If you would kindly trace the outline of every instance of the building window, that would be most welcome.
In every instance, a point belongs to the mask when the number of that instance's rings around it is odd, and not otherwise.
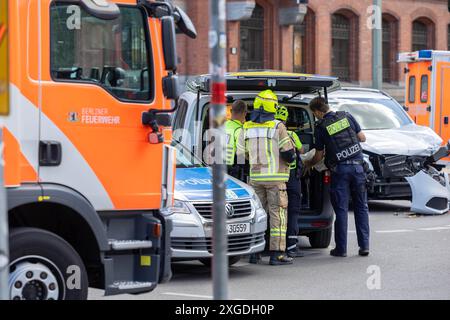
[[[259,69],[264,69],[264,11],[263,7],[257,4],[250,19],[240,22],[240,70]]]
[[[383,82],[390,82],[391,76],[391,68],[390,64],[391,60],[391,43],[392,31],[390,23],[384,20],[383,19],[382,31],[383,47],[382,45],[383,51],[382,53],[383,57]]]
[[[306,36],[305,38],[306,29],[305,22],[299,25],[295,25],[294,30],[294,72],[306,73],[306,52],[305,54],[306,46]]]
[[[448,51],[450,51],[450,25],[448,25]]]
[[[398,52],[398,20],[391,15],[387,14],[383,14],[382,31],[383,49],[382,53],[383,57],[383,82],[393,82],[398,81],[399,74],[398,73],[398,65],[396,61]]]
[[[332,69],[333,75],[337,76],[342,81],[351,81],[351,71],[352,63],[351,59],[352,53],[352,47],[351,40],[354,35],[352,31],[351,19],[347,16],[342,14],[334,14],[332,17]]]
[[[427,27],[424,23],[417,21],[416,20],[413,24],[413,46],[412,51],[424,50],[428,49],[427,46]]]
[[[425,50],[434,48],[434,23],[427,18],[419,18],[414,21],[412,26],[413,30],[412,35],[412,50],[414,51]]]
[[[315,73],[315,13],[309,7],[307,13],[302,23],[294,26],[293,39],[293,66],[294,72],[305,73]]]

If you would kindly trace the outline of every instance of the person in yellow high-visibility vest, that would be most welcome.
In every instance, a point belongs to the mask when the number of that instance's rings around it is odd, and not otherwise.
[[[287,255],[292,258],[304,256],[299,250],[297,246],[298,242],[299,226],[298,222],[301,208],[301,176],[302,162],[300,158],[300,154],[303,153],[303,146],[297,134],[293,131],[288,130],[288,134],[291,139],[296,151],[296,160],[291,164],[289,181],[287,183],[288,205],[287,240]],[[287,108],[283,106],[278,107],[275,118],[281,121],[286,125],[287,120],[289,116],[289,113]]]
[[[227,139],[226,158],[226,162],[228,170],[228,174],[240,180],[244,180],[244,172],[245,160],[240,164],[236,156],[236,146],[244,124],[245,123],[248,110],[245,102],[241,100],[238,100],[233,103],[231,110],[231,119],[226,121],[225,128]]]
[[[256,97],[254,103],[254,108],[249,121],[245,123],[237,145],[237,154],[245,154],[249,161],[250,169],[249,177],[250,184],[254,189],[269,216],[269,237],[270,265],[277,265],[291,264],[294,260],[285,254],[286,246],[286,239],[287,217],[286,210],[288,206],[288,201],[286,189],[286,183],[289,179],[289,166],[296,158],[295,151],[285,126],[281,121],[275,120],[275,115],[278,104],[278,97],[270,90],[265,90]],[[250,263],[258,263],[260,256],[254,255],[250,258]]]

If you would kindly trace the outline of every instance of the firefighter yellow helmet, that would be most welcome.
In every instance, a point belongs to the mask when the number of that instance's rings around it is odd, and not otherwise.
[[[284,106],[282,106],[280,105],[277,109],[275,117],[275,119],[282,121],[286,121],[289,115],[288,109]]]
[[[278,98],[275,93],[271,90],[266,90],[259,93],[254,102],[254,109],[260,109],[261,107],[267,112],[272,113],[276,113],[276,111],[278,104]]]

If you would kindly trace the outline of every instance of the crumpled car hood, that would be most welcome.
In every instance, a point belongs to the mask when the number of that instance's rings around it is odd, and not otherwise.
[[[410,124],[397,129],[375,130],[365,130],[364,133],[367,139],[365,143],[362,143],[362,147],[366,151],[381,155],[386,154],[404,155],[411,156],[415,155],[422,156],[429,156],[436,152],[442,143],[442,140],[434,131],[427,127]]]

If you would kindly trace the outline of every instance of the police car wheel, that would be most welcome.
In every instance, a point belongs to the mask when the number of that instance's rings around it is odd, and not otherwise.
[[[228,258],[229,260],[229,266],[231,266],[235,264],[240,261],[241,257],[242,256],[232,256]],[[208,267],[211,267],[212,260],[209,258],[198,259],[203,264]]]
[[[331,242],[332,232],[332,227],[323,230],[317,231],[316,231],[308,235],[309,241],[312,248],[319,249],[323,249],[328,248]]]
[[[16,228],[11,230],[9,239],[10,247],[10,264],[9,289],[12,300],[86,300],[88,292],[88,278],[86,270],[82,260],[78,254],[70,244],[56,234],[44,230],[33,228]]]

